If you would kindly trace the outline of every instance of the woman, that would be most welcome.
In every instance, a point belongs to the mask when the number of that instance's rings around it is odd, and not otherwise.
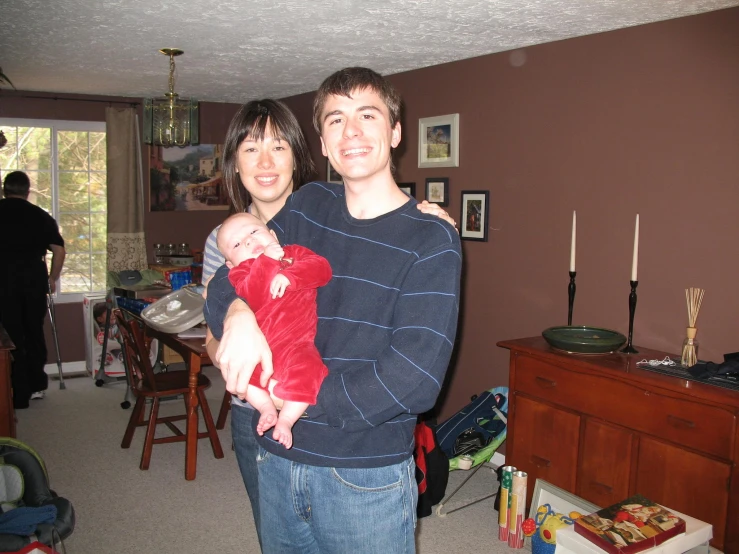
[[[245,103],[234,116],[227,131],[223,155],[223,180],[231,202],[231,209],[234,213],[247,211],[266,223],[283,207],[288,196],[311,178],[315,169],[305,138],[294,115],[282,102],[266,99]],[[256,461],[258,450],[251,423],[255,411],[248,403],[232,397],[231,428],[235,454],[251,505],[258,536],[260,528],[259,517],[258,476]],[[206,242],[203,270],[203,283],[207,282],[225,261],[215,244],[219,225],[211,233]],[[206,339],[207,349],[211,359],[215,359],[218,343],[208,331]]]
[[[310,179],[316,171],[305,138],[295,117],[286,105],[276,100],[266,99],[245,103],[234,116],[227,131],[223,155],[223,179],[231,201],[233,213],[247,211],[267,223],[282,209],[289,195]],[[255,410],[247,403],[233,396],[231,415],[232,438],[237,459],[250,501],[258,534],[260,535],[258,477],[256,459],[259,451],[251,423]],[[203,283],[207,282],[225,260],[216,247],[217,227],[207,238],[203,268]],[[456,226],[454,221],[439,206],[425,202],[418,205],[421,211],[439,216]],[[206,345],[211,359],[215,359],[218,343],[208,330]]]

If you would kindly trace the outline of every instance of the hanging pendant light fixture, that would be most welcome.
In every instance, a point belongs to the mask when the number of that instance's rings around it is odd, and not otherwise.
[[[174,92],[175,74],[175,63],[174,58],[183,54],[182,50],[174,48],[164,48],[158,51],[170,57],[169,90],[163,97],[155,98],[148,98],[144,100],[144,142],[148,144],[159,145],[168,147],[173,146],[183,147],[191,144],[195,145],[199,144],[198,126],[199,122],[197,99],[180,99],[178,94]]]

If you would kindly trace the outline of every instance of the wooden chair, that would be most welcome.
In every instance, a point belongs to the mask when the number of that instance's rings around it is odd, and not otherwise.
[[[137,399],[121,444],[122,449],[130,447],[136,426],[147,426],[147,429],[140,466],[140,470],[148,470],[153,444],[185,441],[187,436],[172,422],[186,419],[186,414],[163,417],[158,417],[160,398],[181,395],[185,398],[189,390],[189,371],[179,371],[154,373],[148,354],[149,350],[141,324],[133,319],[127,319],[120,309],[114,309],[114,314],[121,334],[125,359],[127,366],[131,389]],[[211,385],[209,379],[201,373],[198,377],[197,392],[207,431],[198,433],[198,439],[209,437],[215,457],[221,451],[214,423],[204,391]],[[174,436],[155,438],[156,424],[164,424],[173,432]],[[143,419],[147,399],[151,399],[151,408],[148,419]]]
[[[225,428],[226,421],[231,405],[232,397],[231,392],[225,391],[224,397],[222,401],[218,416],[216,425],[216,429],[220,430]]]

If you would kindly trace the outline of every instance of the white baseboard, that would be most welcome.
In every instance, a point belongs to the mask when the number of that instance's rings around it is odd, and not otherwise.
[[[82,361],[64,362],[62,364],[62,371],[65,378],[69,376],[78,376],[83,375],[88,376],[90,375],[86,367],[86,363],[83,359]],[[46,364],[44,369],[45,369],[46,374],[52,377],[58,376],[59,373],[57,364]]]

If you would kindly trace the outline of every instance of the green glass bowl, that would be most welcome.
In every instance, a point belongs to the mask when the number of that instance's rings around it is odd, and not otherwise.
[[[609,353],[616,351],[627,342],[626,336],[614,330],[587,326],[559,326],[548,328],[542,332],[542,336],[552,347],[569,352],[590,354]]]

